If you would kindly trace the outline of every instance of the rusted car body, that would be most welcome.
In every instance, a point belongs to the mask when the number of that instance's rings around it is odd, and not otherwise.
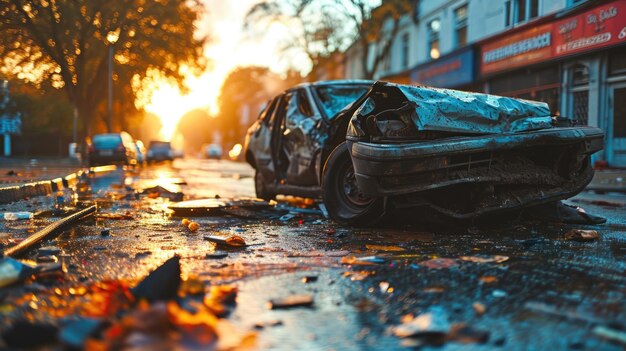
[[[597,128],[584,126],[571,126],[568,119],[552,116],[546,103],[476,93],[376,82],[365,93],[328,121],[328,129],[310,127],[294,147],[301,147],[315,141],[318,152],[301,159],[298,153],[287,155],[291,164],[313,167],[305,183],[295,171],[291,177],[284,177],[267,167],[262,182],[268,179],[278,185],[271,194],[315,195],[321,192],[331,217],[338,222],[349,224],[369,224],[375,222],[388,210],[395,207],[425,207],[447,216],[461,219],[478,217],[484,214],[540,205],[571,197],[581,191],[593,178],[590,155],[603,148],[603,131]],[[288,186],[299,183],[310,186],[311,194],[290,192]],[[256,161],[258,148],[249,144],[247,151]],[[263,168],[253,161],[258,171]]]

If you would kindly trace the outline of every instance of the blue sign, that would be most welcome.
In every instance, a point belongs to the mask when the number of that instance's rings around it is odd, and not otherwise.
[[[439,59],[420,65],[411,70],[410,77],[412,84],[419,85],[425,85],[434,87],[447,88],[455,87],[473,82],[474,78],[474,52],[473,47],[468,47],[449,55],[444,56]]]

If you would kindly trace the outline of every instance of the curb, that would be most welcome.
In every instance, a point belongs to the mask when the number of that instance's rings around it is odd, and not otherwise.
[[[55,178],[53,179],[27,183],[17,186],[4,187],[0,188],[0,204],[6,204],[29,197],[49,195],[58,191],[74,187],[79,181],[82,178],[101,173],[111,172],[116,170],[118,166],[112,165],[108,165],[106,166],[101,166],[80,170],[74,173],[72,173],[62,178]]]

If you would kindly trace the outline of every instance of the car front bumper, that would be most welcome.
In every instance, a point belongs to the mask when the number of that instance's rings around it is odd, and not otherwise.
[[[377,197],[397,197],[400,202],[426,204],[454,217],[467,218],[495,210],[528,206],[570,197],[581,191],[591,180],[593,173],[589,156],[603,148],[604,131],[593,127],[572,127],[568,128],[555,128],[512,134],[497,134],[472,137],[460,137],[402,143],[373,143],[357,141],[348,141],[358,185],[365,194]]]

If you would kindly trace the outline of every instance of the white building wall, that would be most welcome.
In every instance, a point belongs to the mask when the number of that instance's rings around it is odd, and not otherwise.
[[[385,65],[381,64],[374,77],[387,76],[402,72],[418,65],[431,61],[429,50],[428,25],[434,18],[439,18],[441,22],[440,43],[440,52],[443,56],[457,49],[455,45],[456,38],[455,17],[455,9],[464,5],[468,5],[468,45],[497,34],[514,27],[512,26],[506,27],[505,12],[505,0],[419,0],[418,19],[414,22],[413,13],[407,14],[402,20],[400,29],[395,39],[390,53],[388,69],[384,69]],[[364,78],[360,60],[356,55],[359,49],[357,43],[349,48],[346,53],[346,78]],[[539,0],[539,17],[549,15],[573,5],[575,0]],[[402,67],[401,56],[403,33],[409,33],[409,62],[408,67]],[[369,64],[372,65],[374,56],[372,51]],[[522,22],[515,25],[521,25],[528,22]]]

